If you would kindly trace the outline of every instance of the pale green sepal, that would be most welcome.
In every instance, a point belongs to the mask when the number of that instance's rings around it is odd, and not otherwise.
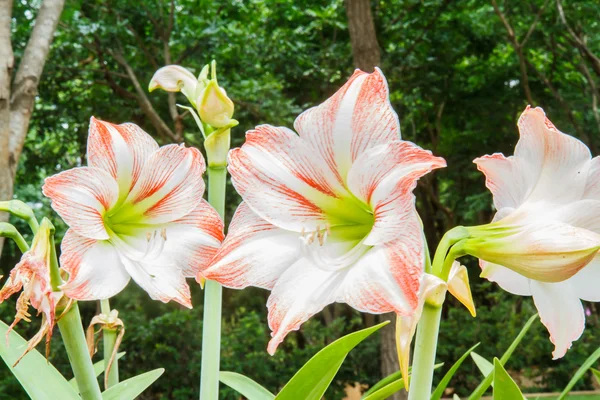
[[[5,323],[0,321],[0,355],[9,369],[18,380],[31,399],[36,400],[79,400],[80,397],[67,380],[35,349],[31,350],[28,354],[24,356],[16,367],[11,367],[21,356],[23,352],[27,347],[27,341],[24,339],[13,330],[9,333],[8,340],[3,340],[9,328]]]
[[[221,371],[219,374],[219,380],[223,383],[236,391],[249,400],[272,400],[276,397],[265,388],[253,380],[241,374],[233,372]]]
[[[165,371],[162,367],[142,374],[126,380],[119,383],[102,393],[102,400],[134,400],[145,390],[157,380]]]
[[[493,400],[520,400],[525,399],[518,386],[506,371],[498,359],[494,357],[494,383]]]
[[[389,320],[375,326],[352,333],[341,338],[335,341],[320,351],[307,362],[288,382],[276,397],[277,400],[295,400],[299,399],[308,400],[320,400],[338,371],[341,365],[350,351],[361,342],[373,333],[389,323]]]

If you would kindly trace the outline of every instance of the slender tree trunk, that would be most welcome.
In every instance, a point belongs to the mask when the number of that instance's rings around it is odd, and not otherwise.
[[[13,184],[19,159],[28,129],[35,102],[38,86],[63,7],[65,0],[45,0],[41,5],[30,37],[24,51],[11,86],[13,59],[10,31],[12,0],[0,0],[0,200],[6,200],[13,197]],[[0,254],[2,249],[3,242],[0,237]],[[0,220],[6,220],[7,216],[2,214]]]
[[[368,72],[370,72],[381,63],[381,55],[376,35],[375,26],[370,6],[370,0],[345,0],[345,4],[348,20],[348,25],[352,48],[354,63],[356,67]],[[395,341],[395,332],[394,327],[395,315],[391,313],[380,316],[381,321],[388,320],[392,320],[391,324],[382,329],[380,350],[381,360],[381,372],[384,377],[399,370]],[[407,399],[406,391],[401,391],[389,397],[389,399],[396,400],[403,400]],[[370,322],[370,318],[365,318],[366,323]]]
[[[354,63],[356,67],[367,72],[371,72],[375,66],[379,66],[381,61],[381,55],[376,35],[375,26],[371,11],[369,0],[345,0],[345,4],[351,41]]]

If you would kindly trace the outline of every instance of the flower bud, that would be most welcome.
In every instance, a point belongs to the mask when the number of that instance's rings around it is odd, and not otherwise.
[[[219,128],[226,126],[231,122],[234,111],[234,104],[228,97],[224,89],[220,88],[215,80],[210,80],[197,101],[197,106],[201,120],[212,127]]]

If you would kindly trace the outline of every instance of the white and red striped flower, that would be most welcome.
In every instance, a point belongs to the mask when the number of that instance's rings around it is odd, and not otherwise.
[[[554,359],[562,357],[584,330],[585,316],[580,299],[588,301],[600,301],[600,256],[600,157],[592,158],[588,147],[578,140],[559,131],[546,117],[541,108],[532,109],[528,107],[518,121],[520,137],[515,149],[515,155],[508,158],[499,153],[475,159],[478,168],[486,175],[486,185],[492,192],[497,213],[492,224],[472,229],[471,233],[476,238],[466,240],[466,252],[480,258],[484,277],[497,283],[510,293],[525,296],[532,296],[543,323],[549,331],[551,341],[555,344]]]
[[[62,288],[67,296],[80,300],[104,299],[116,295],[125,287],[131,278],[153,298],[165,302],[174,300],[187,307],[191,307],[190,291],[185,278],[194,276],[210,262],[223,238],[223,223],[214,209],[202,198],[205,186],[202,177],[205,167],[204,159],[198,149],[175,145],[159,146],[150,136],[135,124],[117,125],[91,118],[87,152],[88,166],[71,169],[46,179],[43,189],[44,194],[52,200],[52,206],[70,227],[62,242],[61,267],[69,273],[69,278]]]
[[[31,316],[28,310],[30,305],[45,317],[40,330],[30,342],[23,356],[40,342],[44,335],[46,335],[46,342],[49,343],[56,320],[55,309],[58,301],[63,294],[59,292],[53,292],[51,284],[50,271],[51,244],[50,237],[53,233],[53,228],[49,220],[44,218],[33,240],[30,250],[24,253],[20,261],[12,270],[8,279],[0,292],[0,304],[18,291],[22,291],[16,303],[17,312],[14,320],[7,333],[21,320],[29,322]]]
[[[400,140],[400,125],[389,101],[387,83],[378,68],[372,75],[357,70],[347,83],[325,103],[304,112],[295,121],[296,133],[284,127],[260,126],[246,134],[246,143],[229,154],[229,169],[234,185],[244,200],[235,214],[226,239],[204,275],[232,288],[261,287],[272,291],[268,302],[270,327],[274,333],[267,350],[272,354],[287,334],[331,302],[344,302],[361,311],[373,313],[395,312],[401,315],[410,315],[417,308],[419,288],[424,266],[424,239],[412,192],[419,178],[433,169],[445,166],[445,161],[411,143]]]

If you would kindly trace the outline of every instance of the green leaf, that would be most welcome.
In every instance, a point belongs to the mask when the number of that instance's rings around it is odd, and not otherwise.
[[[104,360],[100,360],[102,361],[95,362],[93,366],[96,376],[97,378],[104,370]],[[78,391],[77,383],[74,377],[69,382],[72,387],[77,391]],[[125,356],[125,352],[121,352],[117,354],[117,359],[120,359],[124,354]]]
[[[431,400],[440,400],[445,390],[451,379],[461,365],[464,361],[474,349],[478,347],[480,343],[478,343],[472,347],[465,352],[455,363],[450,369],[444,376],[436,388],[431,397]]]
[[[394,373],[383,379],[376,384],[368,391],[362,396],[362,400],[378,400],[385,399],[404,388],[404,382],[401,377],[401,373],[402,372],[398,371]],[[445,364],[441,363],[434,366],[434,370],[440,368]],[[411,369],[409,369],[410,374]]]
[[[70,400],[79,400],[80,398],[77,392],[73,389],[69,383],[39,352],[34,349],[27,354],[19,363],[15,368],[11,367],[23,353],[27,347],[27,341],[17,334],[14,330],[10,332],[8,339],[9,343],[4,339],[9,327],[4,323],[0,321],[0,355],[10,370],[18,380],[31,399],[36,400],[48,400],[61,399]]]
[[[483,374],[484,378],[491,374],[494,368],[492,363],[478,354],[472,351],[471,356],[476,365],[482,374]],[[493,387],[493,383],[492,381],[492,385]]]
[[[506,371],[498,359],[494,357],[494,383],[493,400],[512,400],[525,399],[517,385]]]
[[[593,354],[589,356],[576,372],[573,377],[569,382],[557,400],[563,400],[566,396],[572,389],[576,383],[580,380],[587,371],[600,357],[600,348],[598,348]],[[594,376],[598,377],[597,375]]]
[[[277,400],[295,400],[300,398],[307,400],[320,400],[339,369],[348,353],[356,346],[370,335],[389,323],[389,320],[375,326],[352,333],[341,338],[335,341],[320,351],[307,362],[290,380],[276,397]]]
[[[226,385],[235,390],[249,400],[271,400],[275,398],[275,395],[274,395],[262,386],[253,380],[241,374],[233,372],[221,371],[219,374],[219,380]]]
[[[459,396],[455,394],[453,396],[453,400],[460,400]]]
[[[504,366],[518,345],[524,337],[532,325],[538,318],[538,314],[534,314],[526,323],[515,339],[500,359],[500,364]],[[493,374],[490,373],[478,386],[468,399],[469,400],[479,400],[493,382]]]
[[[592,368],[590,368],[593,374],[596,379],[596,380],[600,385],[600,371],[596,369]]]
[[[134,400],[138,396],[161,376],[164,372],[164,368],[159,368],[134,377],[121,382],[111,387],[102,393],[102,400]]]

